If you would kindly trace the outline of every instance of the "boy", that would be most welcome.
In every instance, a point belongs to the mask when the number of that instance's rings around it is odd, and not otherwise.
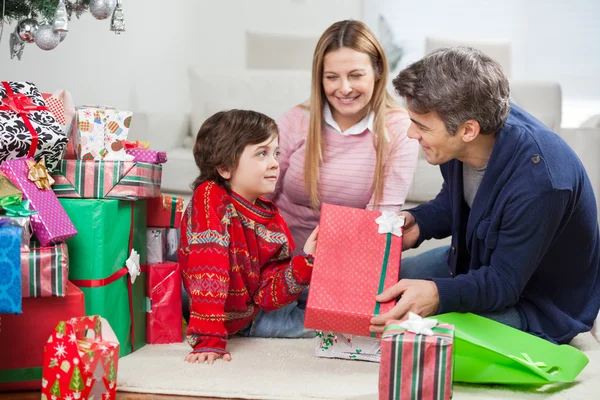
[[[187,331],[187,341],[194,348],[184,361],[212,364],[218,357],[230,362],[232,355],[225,349],[228,336],[250,325],[260,308],[266,311],[280,308],[296,300],[309,284],[318,228],[314,230],[304,246],[304,252],[292,258],[294,244],[286,224],[273,203],[261,197],[274,191],[279,175],[278,155],[279,151],[277,126],[271,118],[257,112],[242,110],[232,110],[217,113],[206,120],[199,130],[193,152],[200,174],[193,184],[194,193],[183,218],[179,256],[185,287],[190,297],[190,319]]]

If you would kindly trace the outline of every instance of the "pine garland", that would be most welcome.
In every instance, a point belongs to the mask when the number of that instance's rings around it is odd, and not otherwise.
[[[58,4],[58,0],[6,0],[5,18],[9,23],[15,20],[20,20],[30,16],[39,21],[43,20],[48,21],[52,21]],[[64,0],[66,6],[74,9],[76,5],[88,7],[90,0]],[[0,10],[2,5],[0,0]]]

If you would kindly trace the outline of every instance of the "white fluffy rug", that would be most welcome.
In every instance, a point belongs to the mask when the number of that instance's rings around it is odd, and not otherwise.
[[[264,339],[232,338],[228,346],[233,358],[229,364],[220,360],[212,365],[189,364],[182,361],[189,351],[187,344],[148,345],[136,352],[119,360],[118,371],[118,390],[131,392],[246,399],[283,400],[299,400],[332,399],[357,400],[377,399],[379,363],[318,358],[314,356],[314,339]],[[555,387],[546,387],[539,389],[517,389],[498,386],[487,386],[455,384],[453,400],[472,399],[485,400],[541,398],[555,400],[592,399],[600,390],[600,346],[589,333],[574,339],[573,344],[588,355],[590,363],[579,376],[577,383]]]

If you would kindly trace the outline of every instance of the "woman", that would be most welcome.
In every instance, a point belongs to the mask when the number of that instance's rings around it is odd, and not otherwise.
[[[418,142],[408,138],[407,131],[411,122],[406,112],[397,105],[386,90],[389,70],[386,57],[380,44],[366,25],[359,21],[348,20],[335,23],[326,30],[318,41],[313,58],[311,95],[308,104],[296,106],[287,112],[278,122],[280,134],[280,177],[273,198],[290,229],[294,241],[299,249],[317,225],[320,217],[320,206],[323,202],[355,208],[399,211],[407,196],[416,166],[419,148]],[[303,327],[305,295],[298,302],[274,312],[260,314],[249,332],[250,336],[273,337],[296,337],[305,335]]]

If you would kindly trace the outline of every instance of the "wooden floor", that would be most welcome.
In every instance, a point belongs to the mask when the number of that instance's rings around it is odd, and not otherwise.
[[[117,392],[116,400],[188,400],[192,399],[201,400],[223,400],[219,399],[204,397],[192,397],[182,396],[166,395],[144,394]],[[0,393],[0,400],[40,400],[40,392],[15,392],[13,393]]]

